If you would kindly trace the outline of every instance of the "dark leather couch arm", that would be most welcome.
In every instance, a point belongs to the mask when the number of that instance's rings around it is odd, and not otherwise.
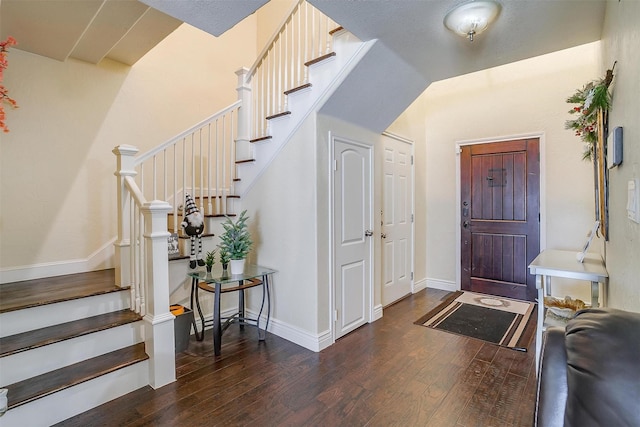
[[[564,423],[565,408],[567,399],[567,356],[565,346],[565,329],[558,327],[552,327],[547,329],[543,337],[542,347],[539,371],[535,417],[535,427],[562,427]]]

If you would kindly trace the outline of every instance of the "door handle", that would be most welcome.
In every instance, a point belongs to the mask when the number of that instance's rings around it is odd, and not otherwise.
[[[373,231],[371,230],[366,230],[365,232],[365,236],[367,237],[371,237],[373,235]]]
[[[466,228],[468,228],[469,224],[469,221],[465,220],[463,223],[463,227]]]
[[[382,233],[381,236],[382,239],[386,239],[386,237],[387,237],[385,233]]]

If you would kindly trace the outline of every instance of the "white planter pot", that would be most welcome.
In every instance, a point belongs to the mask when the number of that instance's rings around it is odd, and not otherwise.
[[[243,260],[231,260],[230,263],[231,274],[234,275],[242,274],[244,271],[245,259],[241,259]]]

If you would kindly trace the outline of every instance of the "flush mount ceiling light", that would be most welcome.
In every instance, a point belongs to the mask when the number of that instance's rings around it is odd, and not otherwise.
[[[500,10],[500,5],[494,1],[488,0],[479,0],[462,4],[447,13],[444,19],[445,26],[450,30],[473,41],[475,35],[482,33],[497,16]]]

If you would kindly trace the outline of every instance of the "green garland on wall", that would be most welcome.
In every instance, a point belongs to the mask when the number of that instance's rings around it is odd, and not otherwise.
[[[598,128],[597,121],[598,111],[602,111],[606,114],[610,108],[612,98],[609,91],[609,87],[613,79],[613,71],[615,64],[609,71],[608,69],[604,78],[587,83],[582,89],[578,89],[575,93],[566,100],[567,103],[578,105],[569,110],[569,114],[576,116],[575,118],[567,120],[565,124],[565,129],[569,129],[574,131],[576,136],[580,137],[585,144],[585,150],[583,154],[583,160],[592,160],[594,157],[594,152],[598,137]]]

